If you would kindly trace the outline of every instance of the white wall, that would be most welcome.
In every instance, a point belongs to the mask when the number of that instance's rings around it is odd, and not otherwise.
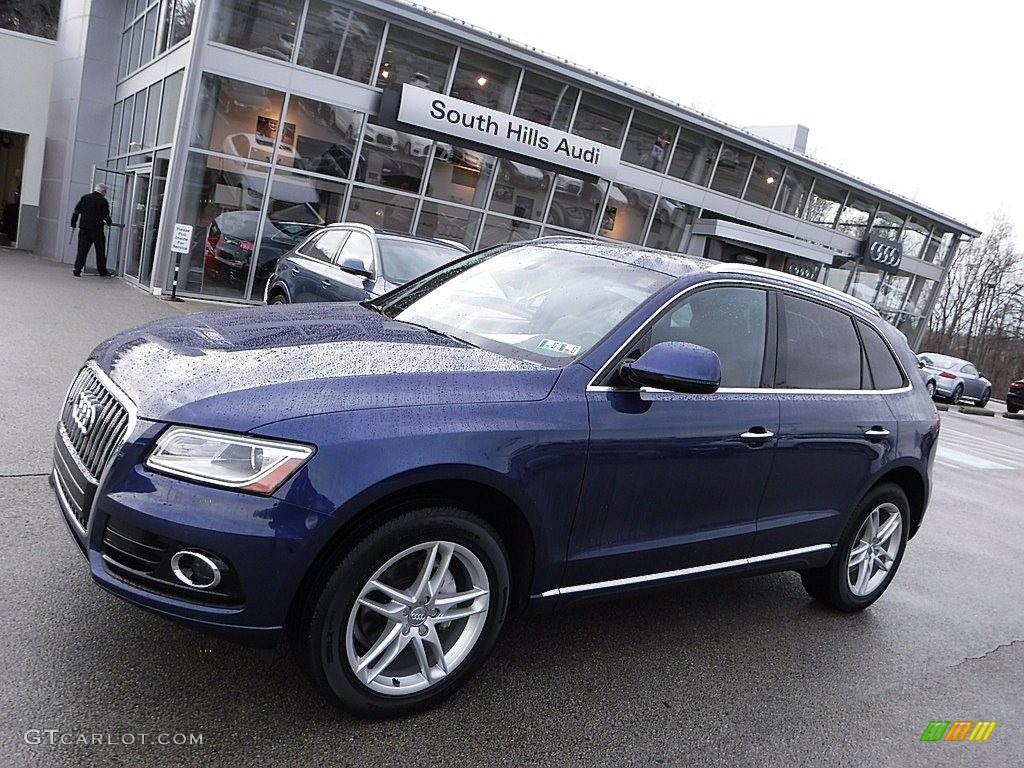
[[[52,41],[0,29],[0,61],[3,65],[3,75],[0,79],[0,129],[28,135],[25,151],[20,202],[22,210],[19,228],[19,245],[31,245],[35,240],[35,224],[38,211],[51,88],[56,46]]]

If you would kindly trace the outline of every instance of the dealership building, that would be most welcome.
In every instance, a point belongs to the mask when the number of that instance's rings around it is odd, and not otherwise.
[[[572,234],[784,270],[838,288],[873,304],[916,343],[957,246],[979,234],[974,228],[809,158],[802,152],[807,130],[743,129],[424,8],[390,0],[90,0],[63,3],[55,47],[38,206],[22,216],[34,224],[34,250],[69,264],[75,258],[67,227],[76,200],[99,181],[108,184],[115,226],[109,231],[108,262],[127,280],[156,295],[168,292],[179,261],[178,294],[260,303],[272,261],[318,223],[344,221],[457,241],[472,249],[553,234]]]

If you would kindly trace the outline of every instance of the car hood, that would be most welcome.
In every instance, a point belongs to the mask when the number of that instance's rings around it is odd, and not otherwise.
[[[96,348],[91,356],[137,406],[139,418],[244,431],[285,419],[346,410],[458,403],[507,402],[545,399],[557,379],[558,370],[498,355],[412,325],[394,321],[354,303],[325,303],[231,310],[160,320],[116,335]]]

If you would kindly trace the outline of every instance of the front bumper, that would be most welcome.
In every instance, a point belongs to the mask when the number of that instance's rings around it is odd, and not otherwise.
[[[92,579],[101,587],[131,603],[197,629],[249,645],[268,646],[278,643],[292,601],[317,552],[330,539],[332,518],[275,497],[264,497],[196,484],[151,472],[140,464],[161,425],[142,424],[135,440],[131,439],[119,450],[98,484],[85,528],[74,516],[54,473],[50,477],[58,504],[70,532],[87,559]],[[233,588],[218,596],[176,583],[166,563],[173,551],[158,552],[153,542],[169,542],[173,549],[185,548],[213,556],[231,576]],[[134,538],[142,542],[127,548],[153,554],[154,571],[143,569],[125,553],[119,529],[145,533]]]

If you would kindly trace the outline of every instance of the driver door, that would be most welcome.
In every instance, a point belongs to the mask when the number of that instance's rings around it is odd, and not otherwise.
[[[775,300],[769,292],[757,287],[719,286],[688,293],[661,315],[621,357],[634,358],[654,344],[665,341],[684,341],[708,347],[718,354],[722,364],[722,387],[712,395],[683,394],[627,385],[613,370],[587,393],[591,430],[590,450],[579,505],[571,537],[564,585],[571,586],[624,578],[633,579],[686,568],[721,564],[747,557],[754,539],[759,502],[769,477],[780,423],[779,400],[763,388],[774,374]]]

